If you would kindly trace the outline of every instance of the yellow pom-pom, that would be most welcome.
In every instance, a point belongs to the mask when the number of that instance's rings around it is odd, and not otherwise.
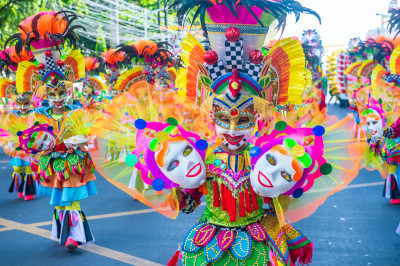
[[[305,153],[305,148],[303,146],[299,145],[295,145],[294,147],[293,145],[292,152],[293,156],[298,157],[302,157]]]
[[[156,133],[155,136],[158,141],[161,142],[167,141],[169,134],[164,131],[160,131]]]

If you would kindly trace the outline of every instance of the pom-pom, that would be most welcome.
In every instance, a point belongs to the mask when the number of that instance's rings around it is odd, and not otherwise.
[[[264,53],[263,55],[262,51],[258,50],[255,50],[251,51],[249,55],[249,59],[251,62],[252,63],[256,64],[260,64],[262,61],[264,57]]]
[[[50,50],[46,50],[45,53],[46,57],[48,57],[52,56],[52,51]]]
[[[200,150],[206,150],[208,146],[208,142],[205,140],[201,139],[196,142],[196,147]]]
[[[158,151],[160,147],[158,140],[155,137],[149,144],[149,149],[154,152]]]
[[[287,148],[291,148],[296,145],[298,144],[295,140],[290,138],[286,138],[283,142],[284,146]]]
[[[13,80],[11,83],[12,86],[15,86],[16,84],[15,80],[14,82]]]
[[[54,129],[53,126],[49,126],[48,129],[50,131],[52,131]]]
[[[326,163],[322,165],[321,164],[320,170],[321,174],[326,175],[330,174],[332,172],[332,168],[331,164],[327,163]]]
[[[141,119],[137,119],[134,124],[134,126],[138,129],[142,129],[146,128],[147,124],[147,122],[145,120]]]
[[[292,152],[293,156],[298,157],[302,157],[305,153],[305,148],[303,146],[299,145],[296,145],[292,147]]]
[[[174,118],[173,117],[169,117],[167,120],[167,123],[172,126],[177,126],[178,125],[178,121]]]
[[[240,37],[240,30],[238,28],[234,27],[229,27],[225,32],[226,39],[230,42],[236,42]]]
[[[61,67],[65,65],[65,62],[63,60],[59,60],[57,63],[59,67],[60,66]]]
[[[161,179],[155,179],[152,184],[152,186],[155,191],[159,191],[163,190],[165,186],[165,182]]]
[[[154,69],[158,67],[157,66],[156,64],[152,64],[152,66],[150,66]]]
[[[249,153],[251,157],[257,157],[259,156],[261,152],[261,148],[257,146],[255,146],[251,148]]]
[[[114,72],[117,70],[114,68],[111,70]]]
[[[22,148],[20,147],[16,147],[17,152],[18,151],[22,150]]]
[[[43,70],[45,67],[44,63],[40,63],[39,65],[38,63],[38,68],[39,70]]]
[[[137,155],[131,154],[130,154],[126,156],[125,161],[126,165],[131,167],[135,166],[138,160],[136,156]]]
[[[322,126],[315,126],[312,130],[313,134],[316,136],[323,136],[325,133],[325,128]]]
[[[34,124],[34,126],[38,126],[39,125],[39,121],[35,121]]]
[[[223,163],[222,162],[220,159],[215,159],[217,160],[214,160],[213,164],[218,167],[219,166]]]
[[[385,74],[387,76],[391,75],[391,72],[390,71],[386,71]]]
[[[150,72],[146,70],[145,72],[144,70],[144,74],[147,76],[149,73]]]
[[[218,59],[218,55],[215,51],[209,50],[211,51],[207,51],[204,55],[204,58],[205,62],[209,65],[213,65],[217,63]]]
[[[163,131],[160,131],[156,133],[155,136],[158,141],[158,142],[162,142],[167,141],[169,136],[167,132]]]
[[[112,75],[109,73],[106,75],[109,77]]]
[[[300,188],[296,189],[293,193],[293,198],[299,198],[303,195],[304,191],[302,188]]]
[[[284,131],[286,129],[287,125],[288,124],[284,121],[280,121],[276,123],[275,128],[276,130],[280,131]]]

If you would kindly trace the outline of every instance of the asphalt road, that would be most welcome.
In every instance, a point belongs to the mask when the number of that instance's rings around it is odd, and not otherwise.
[[[49,204],[49,198],[40,195],[33,201],[27,202],[8,192],[12,170],[8,163],[9,158],[0,151],[0,265],[86,265],[165,265],[173,254],[188,230],[203,212],[204,206],[191,215],[180,214],[176,220],[171,220],[151,210],[146,206],[134,200],[99,176],[96,182],[98,194],[82,201],[81,206],[87,216],[93,233],[96,240],[95,244],[70,252],[50,239],[51,222],[53,209]],[[314,252],[313,265],[321,266],[340,265],[400,265],[400,236],[394,232],[400,220],[400,205],[394,206],[390,204],[388,199],[382,198],[383,180],[377,173],[361,170],[359,176],[344,190],[332,196],[311,216],[295,224],[314,244]],[[332,104],[328,113],[342,117],[348,112]]]

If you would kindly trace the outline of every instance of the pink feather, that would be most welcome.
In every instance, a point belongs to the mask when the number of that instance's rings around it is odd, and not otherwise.
[[[251,13],[243,6],[238,6],[236,7],[238,15],[237,19],[230,11],[227,6],[223,5],[215,5],[212,7],[207,8],[207,12],[209,16],[214,23],[218,23],[239,24],[244,24],[257,25],[258,23]],[[263,12],[260,8],[256,7],[251,7],[252,11],[255,13],[258,18],[260,18]]]

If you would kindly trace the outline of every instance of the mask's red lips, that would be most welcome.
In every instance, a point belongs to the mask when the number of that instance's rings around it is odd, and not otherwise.
[[[258,176],[258,180],[261,185],[268,188],[272,188],[274,187],[271,181],[260,171]]]
[[[374,135],[378,132],[376,131],[371,131],[371,134]]]
[[[58,106],[62,106],[64,104],[64,100],[58,102],[54,102],[55,105]]]
[[[50,149],[54,147],[54,141],[51,141],[49,145],[49,147]]]
[[[228,134],[224,134],[225,138],[229,144],[233,145],[237,145],[244,137],[244,135],[236,136],[234,137]]]
[[[200,174],[200,173],[202,169],[201,164],[199,163],[195,165],[188,171],[188,172],[186,176],[189,177],[195,177]]]

